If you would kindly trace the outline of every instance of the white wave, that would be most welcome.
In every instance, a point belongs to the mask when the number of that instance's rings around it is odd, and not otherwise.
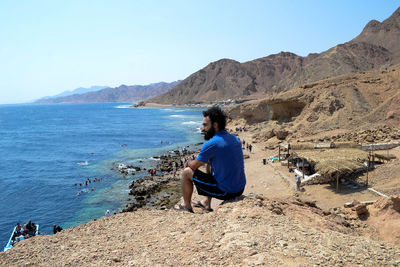
[[[183,112],[186,110],[181,109],[171,108],[163,108],[162,111],[175,112]]]
[[[188,121],[186,122],[181,123],[184,125],[200,125],[201,123],[202,122]]]
[[[168,117],[179,118],[184,118],[187,116],[185,115],[171,115]]]
[[[131,106],[133,105],[121,105],[113,107],[115,108],[124,109],[129,108],[133,107]]]

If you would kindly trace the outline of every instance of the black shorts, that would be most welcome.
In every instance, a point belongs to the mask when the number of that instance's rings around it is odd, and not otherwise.
[[[236,193],[228,193],[221,190],[217,187],[217,182],[215,178],[211,175],[198,170],[197,169],[194,173],[194,174],[192,179],[195,185],[199,195],[212,197],[215,198],[222,200],[228,200],[242,195],[244,188],[240,191]]]

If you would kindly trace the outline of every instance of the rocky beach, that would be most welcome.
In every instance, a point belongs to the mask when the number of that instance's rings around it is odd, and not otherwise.
[[[152,157],[159,159],[161,161],[154,166],[155,174],[146,176],[137,180],[133,181],[129,187],[130,191],[128,195],[132,196],[123,210],[123,212],[127,212],[136,211],[137,209],[145,206],[162,210],[169,209],[179,201],[181,197],[180,174],[184,162],[193,159],[198,151],[199,150],[189,150],[186,148],[182,149],[178,149],[165,155],[157,155]],[[122,173],[126,173],[130,166],[125,166],[127,168],[117,169]],[[176,175],[173,174],[174,170],[173,164],[176,164]],[[199,146],[201,144],[194,144],[193,147]],[[141,168],[132,166],[132,168]]]

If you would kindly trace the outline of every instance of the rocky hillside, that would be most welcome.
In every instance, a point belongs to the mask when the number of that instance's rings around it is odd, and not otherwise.
[[[243,63],[228,59],[224,59],[214,62],[197,72],[191,75],[170,91],[147,101],[164,104],[170,104],[175,103],[179,104],[207,102],[222,100],[244,98],[258,98],[262,95],[269,95],[289,90],[304,84],[348,73],[365,71],[400,63],[400,8],[391,17],[381,23],[375,20],[368,23],[360,35],[347,43],[338,45],[320,54],[311,54],[306,57],[302,57],[292,53],[284,52]]]
[[[383,47],[392,53],[394,59],[394,63],[399,63],[400,51],[400,8],[398,8],[391,17],[381,23],[376,20],[371,20],[366,26],[363,30],[361,34],[351,41],[351,43],[360,43],[360,42],[372,44],[379,47]]]
[[[286,92],[281,93],[273,97],[252,101],[238,105],[229,111],[229,116],[233,119],[244,119],[247,123],[256,125],[262,122],[265,138],[274,136],[270,130],[284,129],[295,136],[312,135],[321,132],[334,132],[340,130],[370,129],[376,126],[383,125],[400,126],[400,64],[387,69],[348,74],[303,85]]]
[[[191,75],[170,91],[148,101],[151,102],[167,104],[175,103],[180,104],[210,102],[220,100],[244,98],[257,94],[264,95],[267,88],[271,88],[284,77],[291,73],[293,69],[297,69],[302,63],[303,59],[295,54],[282,52],[276,55],[272,55],[264,58],[243,64],[233,60],[228,59],[224,59],[211,63],[201,70]]]
[[[118,87],[112,88],[107,88],[93,92],[90,92],[82,94],[77,94],[61,97],[52,98],[48,99],[42,99],[35,102],[35,103],[40,104],[72,103],[79,103],[102,102],[136,102],[144,100],[164,93],[168,91],[179,83],[179,81],[169,83],[161,82],[148,85],[136,85],[132,86],[122,85]]]
[[[399,247],[390,243],[377,240],[376,230],[350,214],[344,214],[338,211],[332,212],[321,210],[312,203],[294,199],[267,199],[259,195],[252,195],[239,202],[224,204],[211,213],[200,213],[197,209],[195,214],[170,210],[157,210],[141,209],[132,213],[124,213],[90,222],[90,223],[66,230],[53,236],[39,236],[23,241],[5,253],[0,252],[0,266],[7,266],[138,266],[207,266],[211,265],[230,266],[252,266],[256,265],[275,266],[350,266],[360,264],[364,266],[388,265],[393,266],[400,262]],[[388,219],[392,218],[387,215],[376,219]]]

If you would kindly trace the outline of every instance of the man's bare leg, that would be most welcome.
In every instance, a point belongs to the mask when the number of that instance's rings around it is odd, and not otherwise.
[[[212,197],[205,196],[201,201],[202,205],[208,210],[211,209],[211,203]],[[211,169],[211,165],[208,163],[207,162],[206,169],[206,173],[211,175],[212,171]]]
[[[182,172],[182,176],[181,185],[183,197],[184,201],[182,205],[183,206],[188,209],[192,209],[191,200],[192,195],[193,191],[193,182],[192,178],[194,173],[192,169],[188,167],[186,167]]]
[[[200,202],[201,202],[201,204],[206,208],[204,209],[210,210],[211,208],[211,203],[212,197],[205,196]]]

